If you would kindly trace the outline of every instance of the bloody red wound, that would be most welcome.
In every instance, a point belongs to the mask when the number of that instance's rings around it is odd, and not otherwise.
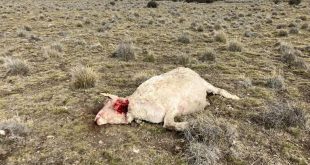
[[[113,107],[115,111],[117,111],[119,113],[127,113],[128,111],[128,106],[129,102],[126,98],[126,100],[117,99],[119,100],[115,100],[117,101],[115,102]]]

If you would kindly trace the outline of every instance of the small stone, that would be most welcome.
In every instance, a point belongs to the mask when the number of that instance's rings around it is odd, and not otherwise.
[[[139,149],[133,148],[133,152],[135,153],[139,153],[141,151]]]
[[[102,142],[100,139],[99,144],[103,144],[103,140]]]
[[[48,134],[47,139],[53,139],[56,138],[52,135],[49,135]]]
[[[6,134],[7,133],[3,130],[0,130],[0,135],[5,136]]]

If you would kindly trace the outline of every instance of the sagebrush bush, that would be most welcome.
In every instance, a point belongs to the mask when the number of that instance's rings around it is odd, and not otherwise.
[[[292,34],[298,34],[299,32],[299,31],[297,27],[292,27],[294,28],[290,28],[289,33]]]
[[[202,114],[195,114],[193,118],[189,119],[190,126],[183,132],[185,138],[187,142],[186,155],[190,164],[200,165],[203,164],[218,164],[221,159],[228,155],[232,157],[237,154],[232,152],[238,152],[238,147],[235,146],[238,144],[238,133],[236,129],[232,126],[222,121],[217,120],[214,116],[209,117],[208,115],[200,113]]]
[[[201,53],[200,58],[199,56],[199,60],[204,62],[215,61],[216,59],[215,51],[211,49],[207,49],[205,52]]]
[[[216,0],[184,0],[189,3],[191,2],[204,3],[212,3]]]
[[[63,45],[60,43],[52,43],[54,44],[50,45],[50,48],[55,50],[61,53],[62,51],[63,53]]]
[[[301,2],[301,0],[290,0],[288,1],[289,5],[299,5]]]
[[[282,56],[282,61],[286,63],[291,67],[294,67],[307,70],[309,67],[307,63],[300,57],[298,56],[303,56],[303,53],[300,51],[295,49],[292,45],[282,42],[281,44],[280,42],[280,46],[279,50]]]
[[[280,75],[275,75],[267,79],[267,86],[273,89],[279,89],[277,90],[284,89],[285,89],[285,83],[284,78]]]
[[[250,78],[244,77],[243,76],[242,80],[238,81],[238,82],[241,86],[245,88],[249,88],[253,86],[252,81]]]
[[[23,29],[19,29],[17,32],[17,36],[20,37],[25,38],[23,37],[27,37],[28,33],[27,31]]]
[[[7,57],[3,58],[5,69],[6,67],[7,73],[7,74],[12,75],[26,75],[28,74],[30,69],[29,68],[28,64],[24,61],[19,59],[17,59],[10,57]]]
[[[214,38],[215,41],[220,42],[226,43],[227,41],[227,37],[225,33],[221,31],[220,32],[216,32]]]
[[[158,3],[154,0],[152,0],[148,2],[147,5],[148,8],[157,8],[158,7]]]
[[[135,58],[135,53],[133,49],[132,44],[128,42],[121,42],[118,46],[116,50],[113,54],[112,57],[116,57],[121,59],[125,61],[127,61],[134,60]]]
[[[97,76],[97,75],[93,69],[89,67],[81,66],[76,66],[78,67],[74,67],[71,71],[72,81],[73,87],[78,88],[89,88],[94,87],[96,82]]]
[[[18,137],[22,137],[28,135],[30,131],[28,127],[19,121],[18,121],[11,119],[12,120],[8,120],[0,122],[0,130],[6,131],[5,132],[7,136]]]
[[[155,62],[155,58],[153,54],[146,54],[143,59],[144,62]]]
[[[306,121],[306,116],[305,111],[301,109],[296,107],[292,107],[288,102],[282,101],[281,102],[277,102],[271,103],[268,105],[268,110],[260,113],[252,119],[256,122],[256,123],[264,125],[267,129],[274,128],[280,128],[285,129],[291,127],[297,127],[304,128]]]
[[[277,36],[282,37],[287,37],[288,36],[288,32],[287,31],[282,29],[283,30],[279,30],[277,33]]]
[[[308,29],[309,25],[308,23],[305,23],[301,25],[301,29]]]
[[[176,63],[184,66],[190,63],[191,61],[190,57],[188,55],[182,54],[180,56],[179,54],[176,58]]]
[[[178,37],[178,41],[185,44],[189,44],[191,41],[191,39],[189,35],[185,33],[183,33]]]
[[[233,41],[229,42],[227,49],[230,51],[235,52],[241,52],[243,48],[243,46],[240,42],[236,41]]]

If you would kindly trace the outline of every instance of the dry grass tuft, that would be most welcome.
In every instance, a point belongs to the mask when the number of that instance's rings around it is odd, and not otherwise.
[[[12,75],[26,75],[28,74],[30,69],[29,68],[28,64],[24,61],[23,60],[15,59],[10,57],[7,57],[3,58],[5,69],[6,67],[7,73],[7,74]]]
[[[116,57],[121,59],[125,61],[135,60],[135,53],[133,49],[132,44],[128,42],[121,42],[118,46],[116,50],[113,54],[112,57]]]
[[[93,69],[89,67],[81,66],[76,66],[78,67],[74,67],[71,72],[72,78],[72,82],[74,87],[77,88],[89,88],[94,87],[96,82],[97,76],[97,75]]]
[[[177,55],[176,58],[175,64],[186,66],[188,65],[197,63],[197,59],[194,58],[189,55],[185,54],[179,54],[181,55]]]
[[[226,43],[227,41],[227,37],[225,33],[221,31],[217,32],[216,31],[214,38],[215,41],[218,42]]]
[[[62,56],[64,49],[62,44],[60,43],[54,43],[48,46],[43,48],[44,55],[47,57],[62,57]]]

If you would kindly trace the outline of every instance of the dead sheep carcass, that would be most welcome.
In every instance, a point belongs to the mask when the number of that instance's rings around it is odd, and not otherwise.
[[[208,93],[217,94],[230,99],[238,100],[240,98],[235,95],[230,94],[226,90],[215,87],[206,81],[198,74],[189,68],[180,67],[161,75],[153,77],[141,84],[133,94],[124,98],[110,94],[102,93],[104,96],[109,97],[108,101],[95,117],[95,121],[98,125],[109,124],[128,124],[135,120],[142,120],[154,123],[159,123],[164,122],[164,127],[170,129],[181,131],[188,127],[188,122],[175,122],[174,118],[177,116],[184,115],[203,110],[208,105],[210,105],[206,98]]]

